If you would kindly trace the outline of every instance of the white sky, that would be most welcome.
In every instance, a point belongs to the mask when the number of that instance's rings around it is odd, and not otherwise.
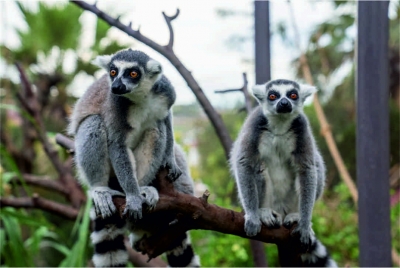
[[[253,16],[235,16],[222,18],[217,15],[216,9],[231,9],[252,14],[254,5],[253,1],[247,0],[191,0],[147,0],[133,1],[98,1],[98,8],[110,14],[127,14],[121,20],[127,23],[131,20],[134,30],[140,25],[141,32],[148,37],[161,44],[167,44],[169,36],[168,29],[161,13],[164,10],[168,16],[175,14],[176,8],[180,8],[180,16],[172,22],[175,34],[174,50],[185,66],[190,70],[214,105],[229,106],[236,104],[237,100],[242,98],[241,94],[221,95],[212,93],[215,89],[236,88],[242,87],[242,72],[247,72],[250,88],[254,83],[254,68],[252,64],[246,63],[243,59],[254,59],[254,42],[248,42],[241,51],[229,48],[226,41],[233,35],[253,36]],[[294,0],[293,5],[304,48],[308,34],[315,25],[333,16],[333,9],[330,1],[314,1]],[[177,104],[185,104],[193,102],[195,98],[183,79],[171,64],[162,56],[148,47],[134,40],[135,48],[143,51],[162,63],[166,75],[173,83],[177,92]],[[271,46],[271,54],[272,78],[294,78],[289,62],[299,53],[295,50],[287,48],[278,37],[273,36]],[[15,46],[18,42],[12,30],[15,26],[23,28],[21,16],[13,3],[1,1],[0,5],[1,11],[0,42]],[[270,10],[271,30],[278,22],[283,21],[290,25],[289,16],[289,9],[285,0],[270,2]],[[91,30],[95,16],[90,13],[83,16],[81,20],[87,26],[85,38],[90,44]],[[91,82],[88,78],[77,80],[76,85],[82,93]],[[130,38],[115,28],[111,34],[125,40]],[[290,26],[288,35],[292,35]],[[5,65],[0,65],[2,70]],[[0,69],[0,74],[5,73]]]

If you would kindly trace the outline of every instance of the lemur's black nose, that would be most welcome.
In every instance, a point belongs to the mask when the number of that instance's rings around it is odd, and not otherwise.
[[[113,95],[114,94],[121,95],[126,93],[128,92],[126,86],[122,83],[121,79],[117,79],[112,83],[112,87],[111,87]]]
[[[289,104],[289,103],[286,98],[283,98],[280,103],[281,106],[288,106]]]
[[[290,102],[285,98],[281,99],[283,100],[280,100],[276,107],[276,111],[279,113],[290,113],[292,110],[292,106]]]

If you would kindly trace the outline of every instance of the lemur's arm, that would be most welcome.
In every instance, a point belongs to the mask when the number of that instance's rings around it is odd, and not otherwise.
[[[313,208],[317,192],[317,170],[314,153],[314,146],[311,135],[305,123],[302,125],[303,130],[299,136],[298,134],[296,148],[294,154],[294,160],[297,167],[297,175],[300,183],[299,204],[299,209],[300,219],[298,225],[294,231],[300,233],[300,239],[303,244],[308,245],[311,243],[312,230],[311,227],[311,221]]]
[[[168,115],[164,120],[166,128],[166,142],[165,155],[165,159],[164,164],[168,166],[169,170],[169,173],[168,178],[172,181],[174,181],[179,178],[182,174],[182,172],[176,163],[174,152],[174,140],[172,124],[172,115],[170,110],[168,114]]]
[[[112,166],[120,184],[125,193],[126,197],[126,207],[124,213],[128,213],[131,218],[138,219],[142,219],[142,208],[143,198],[140,194],[139,184],[138,184],[136,172],[136,162],[132,152],[126,145],[124,139],[118,139],[111,142],[108,147],[110,157]]]

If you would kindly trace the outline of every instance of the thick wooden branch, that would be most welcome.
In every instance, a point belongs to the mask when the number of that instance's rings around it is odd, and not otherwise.
[[[79,211],[73,207],[61,204],[41,197],[37,194],[34,194],[32,198],[28,197],[16,198],[0,198],[0,206],[3,207],[7,206],[17,208],[34,208],[39,209],[56,214],[65,218],[73,220],[77,218]]]
[[[224,149],[225,154],[228,160],[230,150],[233,143],[227,128],[222,119],[222,118],[212,105],[204,93],[202,89],[191,73],[183,64],[173,51],[166,46],[162,46],[145,36],[138,31],[133,30],[129,25],[126,25],[117,20],[98,9],[95,5],[91,5],[83,1],[70,1],[74,4],[85,10],[92,12],[99,18],[103,20],[111,26],[116,27],[130,36],[152,48],[168,59],[171,63],[183,77],[194,94],[210,120],[219,138]]]

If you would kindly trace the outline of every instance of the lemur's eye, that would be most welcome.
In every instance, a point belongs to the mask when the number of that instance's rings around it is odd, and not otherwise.
[[[111,76],[115,76],[117,74],[116,70],[110,70],[110,74]]]
[[[138,72],[134,71],[133,70],[130,74],[130,75],[132,78],[136,78],[138,76]]]
[[[295,99],[299,98],[298,97],[296,93],[292,93],[291,95],[290,93],[290,98],[295,100]]]
[[[268,98],[270,99],[268,100],[274,100],[278,97],[274,94],[270,94]]]

